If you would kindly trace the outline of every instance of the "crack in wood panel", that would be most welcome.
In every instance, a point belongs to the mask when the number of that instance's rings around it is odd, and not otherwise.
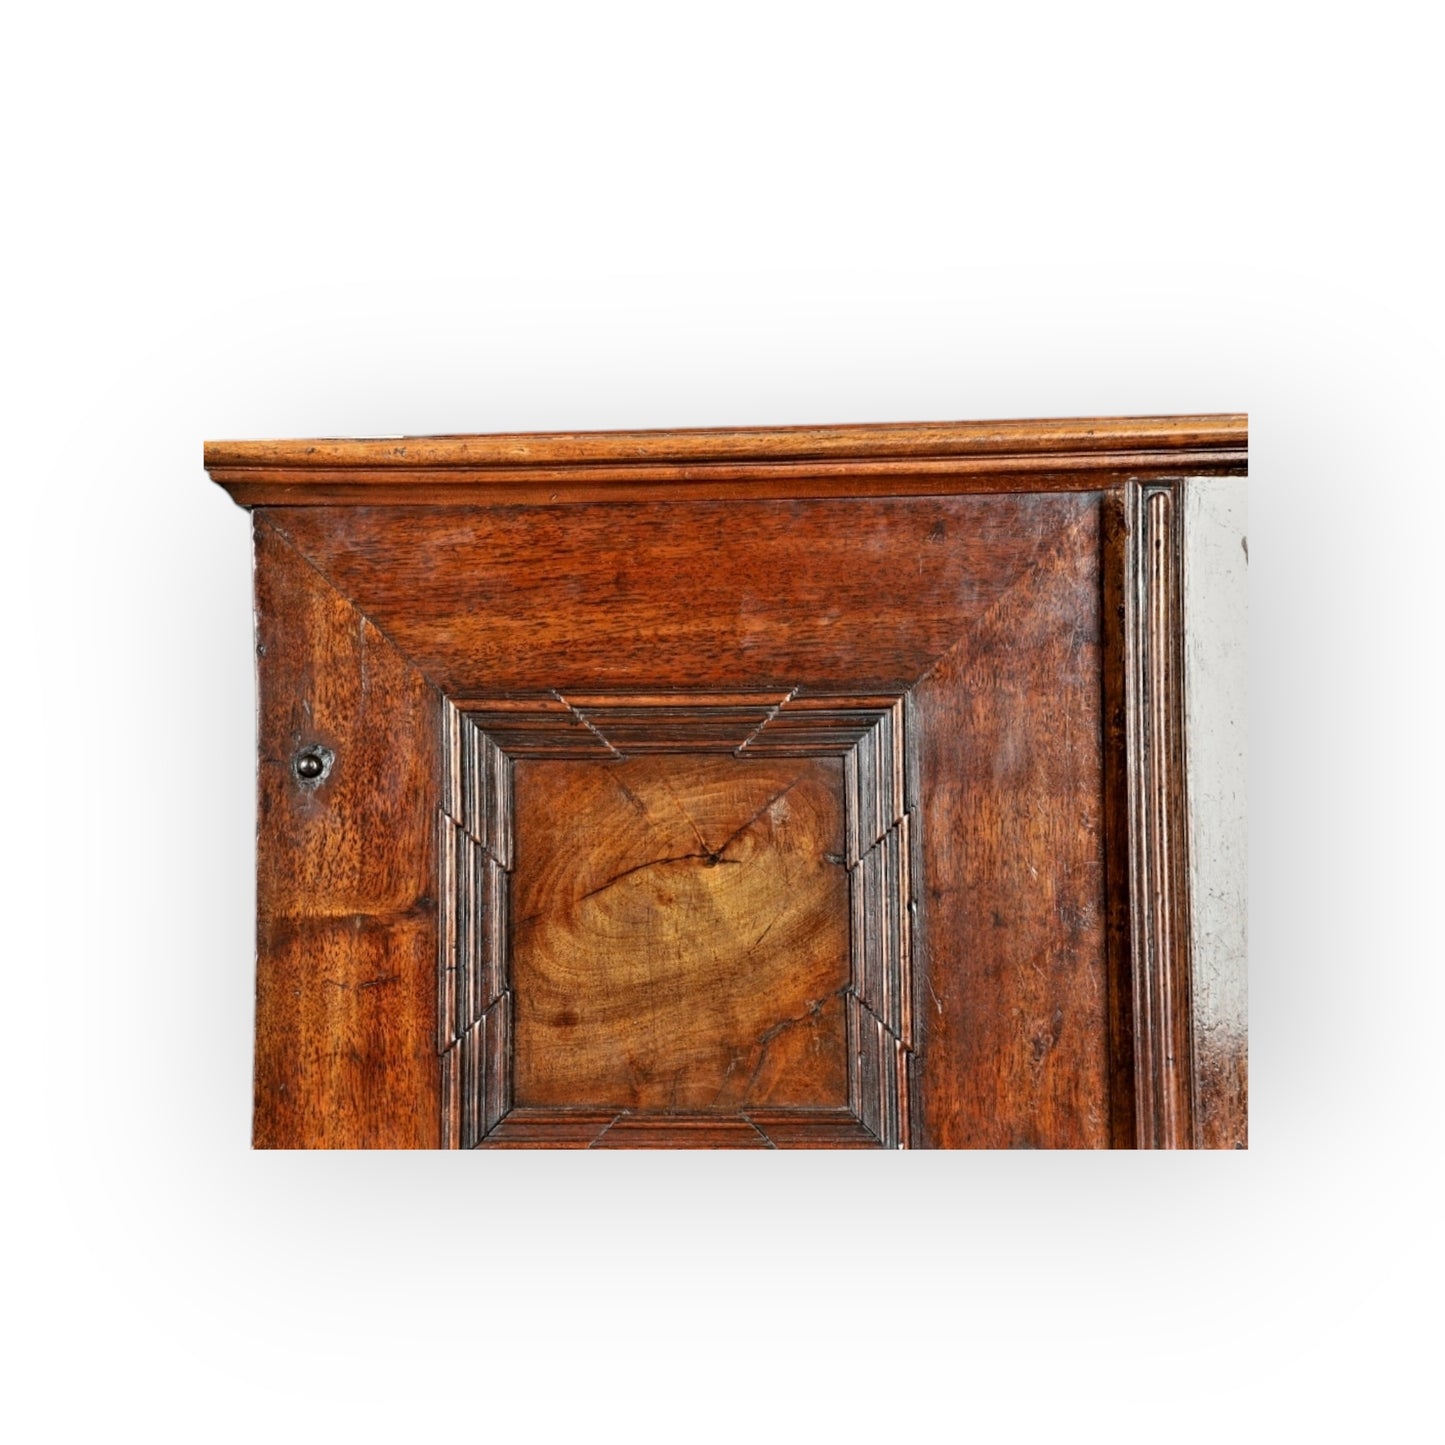
[[[841,992],[849,977],[846,876],[840,865],[843,829],[840,765],[836,759],[747,761],[700,751],[667,757],[643,755],[622,761],[530,760],[518,766],[518,803],[526,819],[514,887],[517,915],[538,918],[516,934],[512,976],[518,995],[516,1095],[524,1105],[730,1111],[749,1103],[841,1105],[847,1094]],[[776,1025],[800,1017],[808,1024],[783,1033]]]

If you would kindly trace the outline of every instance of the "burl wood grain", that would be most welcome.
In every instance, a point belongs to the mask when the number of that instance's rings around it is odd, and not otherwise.
[[[738,1112],[757,1105],[841,1107],[848,1101],[842,996],[849,978],[849,917],[840,760],[797,758],[754,760],[705,755],[649,755],[622,761],[518,761],[515,765],[516,825],[511,969],[515,1004],[514,1092],[518,1106],[611,1106],[615,1109]],[[629,1124],[618,1124],[615,1142],[652,1138]],[[759,1143],[755,1129],[740,1125],[732,1131],[742,1143]]]
[[[254,1143],[269,1148],[434,1148],[438,1131],[434,829],[437,695],[388,641],[262,520],[255,530],[260,712],[257,969]],[[309,745],[326,747],[334,757],[329,774],[313,784],[297,778],[296,752]]]

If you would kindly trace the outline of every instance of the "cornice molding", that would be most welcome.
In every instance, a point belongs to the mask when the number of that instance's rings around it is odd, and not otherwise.
[[[1243,473],[1247,468],[1247,417],[1231,415],[690,430],[272,441],[215,441],[205,445],[205,466],[212,477],[242,506],[464,504],[505,501],[522,502],[851,495],[926,495],[968,491],[1087,490],[1129,477],[1160,478]]]

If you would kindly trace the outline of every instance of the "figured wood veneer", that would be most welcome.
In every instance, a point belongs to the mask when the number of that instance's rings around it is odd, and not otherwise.
[[[848,1092],[844,996],[849,984],[850,941],[841,762],[832,758],[781,759],[648,754],[619,761],[525,761],[515,772],[519,818],[540,820],[519,830],[512,894],[511,976],[516,998],[513,1097],[522,1106],[611,1105],[617,1110],[740,1111],[755,1104],[845,1108]],[[551,812],[558,825],[539,825]]]
[[[1231,1059],[1197,1070],[1192,1029],[1180,656],[1179,478],[1244,470],[1242,417],[210,445],[212,475],[255,512],[261,754],[255,1143],[266,1147],[1185,1147],[1244,1143],[1243,1096],[1212,1081],[1244,1075]],[[317,777],[296,766],[307,751],[328,761]]]

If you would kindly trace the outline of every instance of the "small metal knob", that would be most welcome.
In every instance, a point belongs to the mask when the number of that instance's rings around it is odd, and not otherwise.
[[[310,784],[318,783],[328,775],[335,755],[328,749],[320,745],[313,744],[304,748],[294,756],[292,766],[296,778],[303,783]]]

